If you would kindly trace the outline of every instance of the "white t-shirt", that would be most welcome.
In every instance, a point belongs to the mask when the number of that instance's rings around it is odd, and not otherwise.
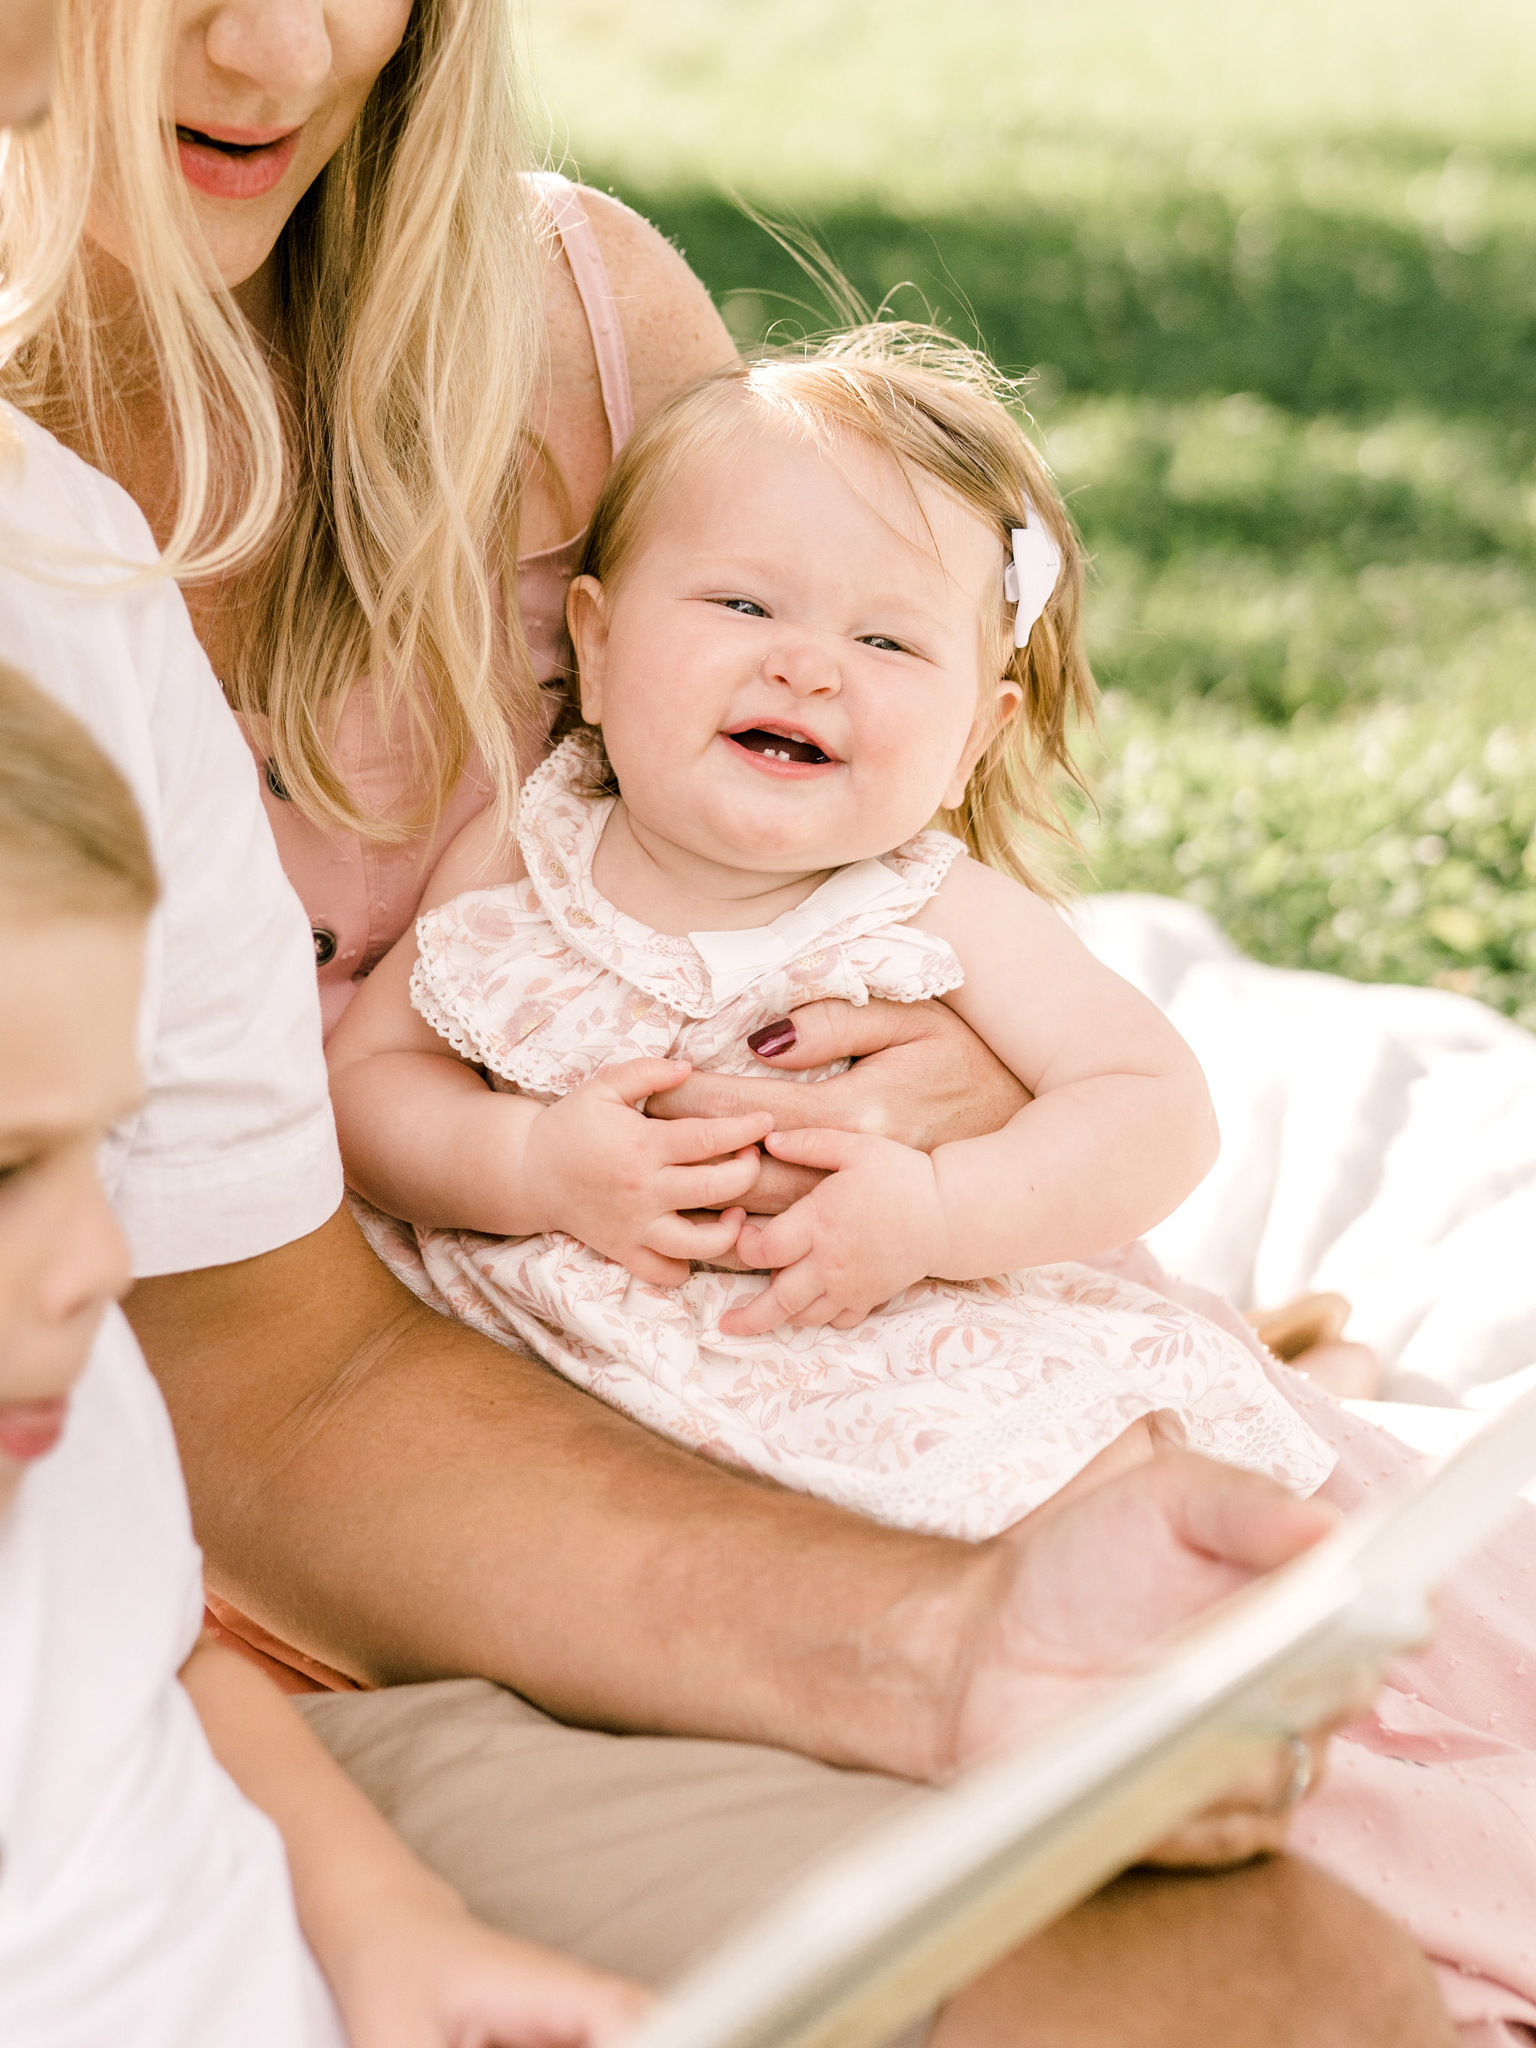
[[[197,1640],[202,1580],[169,1422],[124,1319],[114,1310],[103,1329],[59,1448],[29,1474],[0,1530],[0,2044],[19,2048],[332,2048],[342,2037],[328,1994],[298,1931],[279,1837],[218,1766],[175,1674]],[[254,768],[172,583],[160,577],[125,592],[121,562],[153,563],[153,539],[131,499],[14,411],[0,406],[0,656],[28,673],[88,727],[131,784],[145,818],[164,893],[151,930],[139,1037],[148,1101],[109,1144],[103,1171],[142,1277],[253,1257],[316,1229],[339,1205],[343,1183],[326,1088],[312,943],[303,911],[283,875],[258,798]]]
[[[0,2041],[8,2048],[338,2048],[344,2037],[326,1985],[298,1930],[282,1843],[274,1825],[244,1798],[213,1757],[190,1700],[174,1676],[197,1640],[202,1610],[201,1571],[169,1419],[124,1317],[111,1309],[75,1393],[61,1445],[27,1474],[0,1528]]]
[[[149,1097],[108,1149],[104,1176],[129,1239],[138,1278],[233,1262],[288,1243],[323,1224],[342,1199],[342,1174],[327,1095],[311,935],[300,903],[284,877],[260,803],[255,768],[172,582],[161,576],[125,592],[123,563],[153,564],[155,543],[133,500],[14,409],[0,404],[0,657],[22,670],[83,722],[126,777],[143,813],[164,892],[150,935],[139,1048]]]

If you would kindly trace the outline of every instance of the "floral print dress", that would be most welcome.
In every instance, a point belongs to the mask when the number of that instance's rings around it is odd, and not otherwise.
[[[848,1331],[779,1329],[751,1339],[722,1336],[720,1318],[763,1286],[762,1277],[701,1267],[674,1289],[639,1281],[614,1261],[562,1233],[512,1239],[408,1226],[358,1205],[373,1245],[422,1299],[511,1346],[531,1350],[578,1384],[677,1443],[899,1526],[980,1540],[1048,1499],[1138,1418],[1151,1418],[1160,1438],[1272,1475],[1300,1494],[1315,1490],[1333,1465],[1330,1451],[1271,1385],[1253,1353],[1213,1322],[1124,1275],[1069,1261],[969,1283],[920,1280]],[[964,974],[948,942],[907,922],[937,891],[962,847],[947,835],[927,831],[889,855],[841,869],[801,905],[762,930],[661,935],[612,907],[592,886],[592,859],[612,802],[580,795],[587,743],[575,735],[528,780],[519,817],[524,879],[463,895],[421,916],[411,999],[434,1028],[496,1086],[551,1102],[614,1062],[664,1056],[739,1075],[774,1073],[747,1049],[748,1033],[799,1005],[821,999],[918,1001],[957,988]]]

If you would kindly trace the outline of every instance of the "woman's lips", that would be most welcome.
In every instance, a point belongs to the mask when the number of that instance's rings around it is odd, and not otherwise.
[[[176,130],[178,156],[184,178],[196,189],[215,198],[239,200],[261,196],[279,184],[292,162],[300,130],[295,129],[267,141],[251,143],[216,137],[179,125]]]
[[[68,1409],[68,1398],[62,1396],[46,1400],[0,1403],[0,1454],[18,1460],[31,1460],[44,1456],[55,1447],[63,1431]]]

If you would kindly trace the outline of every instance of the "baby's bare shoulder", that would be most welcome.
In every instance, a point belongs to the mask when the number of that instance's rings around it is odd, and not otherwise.
[[[429,879],[419,907],[424,912],[469,891],[495,887],[521,880],[527,871],[514,833],[507,828],[494,803],[471,820],[452,840]]]

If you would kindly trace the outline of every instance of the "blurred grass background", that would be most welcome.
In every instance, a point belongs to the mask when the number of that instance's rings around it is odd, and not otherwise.
[[[1083,819],[1089,886],[1159,890],[1198,902],[1246,949],[1278,963],[1459,988],[1536,1027],[1536,18],[1528,0],[1159,0],[1076,0],[1070,9],[1010,0],[532,0],[527,27],[555,159],[641,208],[682,246],[742,340],[826,324],[805,277],[728,196],[808,226],[864,297],[979,339],[1009,371],[1033,371],[1029,411],[1095,558],[1089,642],[1106,698],[1099,740],[1088,747],[1100,808]]]

